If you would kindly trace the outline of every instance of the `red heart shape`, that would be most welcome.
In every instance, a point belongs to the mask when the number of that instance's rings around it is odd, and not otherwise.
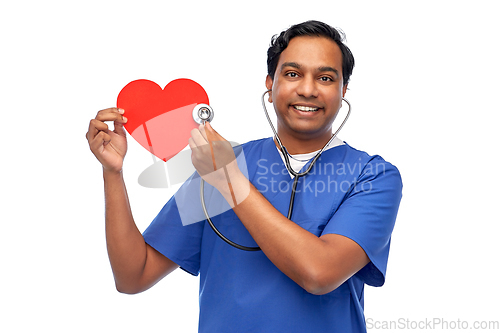
[[[199,126],[193,119],[192,114],[193,108],[198,104],[209,104],[208,96],[203,88],[197,82],[187,79],[177,79],[167,84],[163,90],[155,82],[147,80],[135,80],[126,85],[120,92],[117,99],[117,107],[125,110],[125,115],[128,120],[124,126],[128,133],[139,143],[153,154],[165,162],[182,150],[187,145],[191,130]]]

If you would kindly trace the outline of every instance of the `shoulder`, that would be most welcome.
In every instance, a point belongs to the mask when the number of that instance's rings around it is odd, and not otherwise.
[[[393,164],[389,162],[379,155],[371,155],[364,151],[355,148],[346,143],[343,147],[344,147],[345,151],[345,162],[343,163],[359,164],[360,176],[364,175],[365,176],[369,175],[378,176],[387,175],[387,174],[395,176],[397,178],[401,179],[400,173],[397,167]]]
[[[236,145],[233,147],[237,156],[243,151],[246,159],[249,160],[260,159],[263,155],[268,154],[275,145],[273,139],[274,138],[264,138],[262,139],[254,140],[247,142],[243,144]]]
[[[241,145],[240,145],[245,151],[258,150],[259,150],[263,149],[269,145],[269,143],[273,141],[273,138],[269,137],[265,138],[254,140],[249,141]]]
[[[402,180],[401,175],[397,167],[383,158],[379,155],[371,155],[364,151],[354,148],[346,143],[343,145],[335,147],[324,152],[319,161],[318,167],[320,172],[325,175],[331,174],[335,176],[336,181],[343,184],[349,182],[351,190],[362,185],[366,188],[373,188],[377,187],[393,191],[397,194],[402,192]]]
[[[359,171],[354,175],[353,191],[350,196],[364,194],[359,197],[363,197],[368,200],[367,205],[373,203],[374,206],[381,207],[385,205],[394,208],[390,211],[394,214],[394,218],[386,220],[394,222],[401,198],[402,198],[403,184],[401,175],[397,167],[383,158],[379,155],[371,155],[363,151],[358,150],[346,144],[351,163],[353,163],[354,159],[359,160]]]

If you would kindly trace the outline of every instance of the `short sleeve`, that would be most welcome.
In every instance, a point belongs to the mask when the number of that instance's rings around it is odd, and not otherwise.
[[[183,225],[179,213],[176,203],[176,200],[172,197],[162,209],[152,222],[148,228],[144,231],[143,236],[147,244],[151,246],[168,258],[176,263],[184,270],[193,275],[199,275],[200,265],[201,241],[204,227],[204,223],[200,222],[187,225]]]
[[[355,274],[367,284],[373,286],[380,286],[384,285],[391,237],[402,195],[402,181],[398,169],[391,164],[376,156],[367,162],[361,173],[351,186],[343,201],[326,226],[322,234],[338,234],[350,238],[363,248],[371,262]]]
[[[200,270],[201,251],[204,228],[206,217],[201,205],[200,190],[201,177],[195,171],[183,184],[174,196],[170,199],[143,234],[145,241],[151,246],[168,258],[176,263],[184,270],[194,275],[198,275]],[[218,215],[232,209],[221,194],[212,186],[207,183],[204,187],[204,198],[211,217]],[[245,156],[242,146],[232,143],[239,167],[243,174],[248,177],[248,173]]]

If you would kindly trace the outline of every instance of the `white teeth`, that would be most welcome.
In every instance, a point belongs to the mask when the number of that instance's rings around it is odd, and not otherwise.
[[[301,111],[312,112],[319,110],[317,109],[319,108],[314,108],[310,107],[302,106],[295,105],[294,108]]]

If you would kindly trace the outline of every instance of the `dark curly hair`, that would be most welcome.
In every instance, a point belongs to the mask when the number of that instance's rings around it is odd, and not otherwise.
[[[354,67],[354,58],[350,50],[343,42],[345,39],[345,34],[329,25],[319,21],[315,21],[311,20],[306,22],[294,25],[279,35],[273,35],[267,54],[267,63],[268,73],[273,79],[280,55],[287,47],[291,39],[300,36],[315,36],[328,38],[334,41],[340,48],[342,55],[342,72],[344,86],[348,83]]]

